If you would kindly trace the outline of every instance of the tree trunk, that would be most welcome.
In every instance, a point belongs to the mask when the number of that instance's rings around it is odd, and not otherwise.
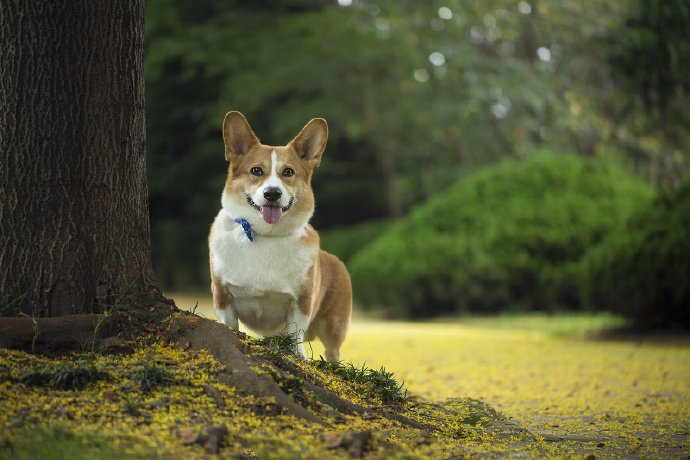
[[[0,316],[22,312],[34,316],[54,316],[99,312],[112,305],[144,306],[162,300],[151,267],[147,193],[145,168],[144,79],[143,70],[144,0],[71,0],[59,1],[3,0],[0,4]]]

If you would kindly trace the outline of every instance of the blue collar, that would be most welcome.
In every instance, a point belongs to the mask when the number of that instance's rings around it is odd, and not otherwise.
[[[247,238],[251,241],[253,241],[253,235],[250,223],[245,219],[243,218],[235,218],[234,221],[240,225],[241,225]]]

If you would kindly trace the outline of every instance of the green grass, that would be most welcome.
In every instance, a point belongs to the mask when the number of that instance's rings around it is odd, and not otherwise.
[[[134,375],[134,380],[138,382],[144,390],[152,390],[154,387],[168,385],[172,382],[172,374],[164,365],[160,365],[153,363],[143,363]]]
[[[578,337],[592,335],[625,326],[627,323],[624,317],[608,313],[563,313],[551,314],[539,312],[532,313],[506,313],[498,315],[484,316],[465,316],[453,319],[464,326],[490,329],[507,330],[513,330],[542,333],[560,337]]]
[[[269,353],[273,353],[277,352],[284,353],[293,353],[296,351],[297,343],[297,334],[283,334],[252,339],[252,343],[261,346]]]
[[[21,382],[28,385],[39,386],[44,386],[48,385],[60,390],[79,389],[83,388],[87,384],[99,380],[103,380],[108,378],[108,374],[100,370],[95,366],[93,357],[87,355],[74,362],[63,362],[48,366],[33,366],[25,369],[20,378]]]
[[[356,366],[351,362],[330,362],[319,356],[319,359],[310,361],[313,366],[320,370],[325,370],[341,377],[348,382],[353,382],[362,386],[366,392],[372,396],[378,396],[384,404],[397,404],[405,402],[407,395],[407,391],[404,387],[404,382],[399,383],[394,378],[394,373],[389,371],[382,367],[378,370],[367,368],[364,364],[360,367]]]
[[[404,387],[404,383],[399,383],[395,380],[393,372],[388,371],[383,367],[377,370],[368,368],[364,365],[358,367],[351,362],[329,362],[320,355],[319,359],[309,360],[309,364],[320,370],[329,372],[342,378],[348,382],[360,385],[363,391],[370,396],[380,398],[384,404],[394,404],[403,403],[406,399],[407,391]],[[265,354],[271,361],[280,366],[283,354],[295,353],[298,337],[294,334],[281,334],[283,335],[269,336],[251,340],[253,344],[263,347]],[[291,393],[300,389],[300,381],[292,379],[286,380],[280,376],[277,380],[283,389]]]

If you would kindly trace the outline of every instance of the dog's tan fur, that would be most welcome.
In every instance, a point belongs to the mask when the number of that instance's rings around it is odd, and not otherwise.
[[[223,208],[213,225],[209,236],[211,277],[214,305],[219,319],[232,327],[236,327],[237,318],[250,321],[263,333],[278,333],[290,329],[292,318],[299,328],[301,317],[309,326],[295,332],[306,340],[318,337],[325,345],[327,359],[334,361],[339,360],[339,349],[345,338],[350,323],[352,294],[350,279],[344,264],[336,257],[319,249],[319,235],[308,222],[314,210],[314,198],[311,185],[313,171],[320,163],[327,139],[327,125],[324,119],[312,119],[288,145],[281,147],[262,145],[240,112],[231,112],[226,115],[223,126],[226,158],[230,163],[223,196]],[[292,176],[278,178],[286,196],[292,196],[291,206],[277,223],[270,224],[259,219],[256,211],[246,200],[269,180],[266,174],[257,177],[249,172],[258,167],[264,171],[289,168],[295,172]],[[288,285],[272,292],[270,287],[265,289],[256,286],[281,285],[282,280],[265,280],[260,267],[269,267],[272,272],[281,273],[276,263],[298,268],[285,273]],[[243,240],[241,231],[228,222],[227,216],[252,219],[256,245]],[[256,275],[246,276],[253,268],[237,268],[231,266],[235,257],[257,263]],[[238,310],[235,304],[240,300],[248,305],[266,304],[256,309],[256,319],[245,305]],[[239,270],[243,270],[244,280],[237,285],[230,281]],[[285,303],[285,320],[277,321],[281,314]],[[281,259],[283,253],[297,255],[286,259]],[[222,267],[214,270],[214,258]],[[304,269],[304,277],[294,273]],[[303,264],[299,261],[302,256],[308,257]],[[263,314],[266,318],[265,324],[260,321]]]

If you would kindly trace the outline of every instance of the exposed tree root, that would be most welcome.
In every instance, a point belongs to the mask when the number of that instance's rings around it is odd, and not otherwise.
[[[84,314],[65,317],[49,318],[42,318],[20,317],[12,318],[6,317],[0,318],[0,347],[20,349],[27,351],[70,350],[81,350],[93,345],[95,339],[99,341],[100,335],[97,327],[103,320],[103,315],[88,315]]]
[[[135,338],[145,330],[147,324],[157,329],[162,321],[172,313],[179,311],[172,303],[163,302],[144,309],[134,308],[113,308],[108,314],[85,314],[44,318],[36,318],[25,315],[17,317],[0,317],[0,347],[17,349],[39,353],[54,353],[78,351],[103,350],[112,346],[117,346]]]
[[[228,371],[220,376],[221,381],[237,388],[246,393],[261,397],[268,396],[273,396],[282,408],[296,417],[325,425],[321,419],[297,403],[279,387],[269,374],[262,374],[258,372],[252,366],[251,358],[241,352],[242,344],[236,335],[224,325],[210,320],[193,317],[195,321],[185,321],[183,317],[177,319],[173,329],[183,333],[188,338],[193,349],[206,349],[220,362],[227,365]]]
[[[433,431],[434,427],[412,419],[385,407],[366,407],[356,404],[321,386],[308,381],[304,381],[303,385],[306,390],[311,392],[323,403],[345,414],[356,414],[363,415],[368,413],[398,421],[402,425],[422,430]],[[279,366],[284,370],[296,375],[306,378],[307,377],[299,368],[284,360]]]

